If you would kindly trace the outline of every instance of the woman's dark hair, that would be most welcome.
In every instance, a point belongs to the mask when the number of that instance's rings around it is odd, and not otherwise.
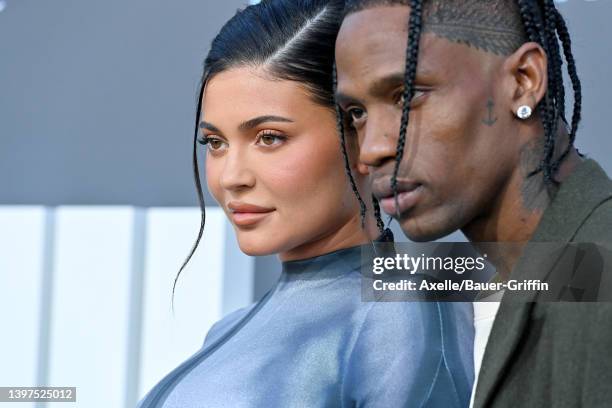
[[[202,143],[198,137],[202,100],[206,84],[214,75],[232,68],[243,67],[263,68],[272,78],[299,82],[310,94],[315,102],[333,111],[335,108],[332,70],[334,59],[335,40],[341,23],[344,6],[344,0],[265,0],[258,4],[249,6],[237,12],[221,29],[212,42],[211,48],[204,62],[204,68],[200,86],[194,133],[192,158],[194,176],[201,213],[201,221],[197,239],[175,278],[172,292],[173,296],[179,275],[192,257],[202,237],[205,223],[205,206],[197,158],[198,143]],[[345,144],[344,132],[342,132],[341,146],[346,169],[351,186],[360,203],[362,223],[365,217],[366,207],[359,193],[351,171]]]
[[[537,42],[544,50],[548,60],[548,76],[547,91],[543,99],[537,106],[545,132],[543,157],[538,167],[528,175],[532,176],[541,172],[546,185],[557,184],[553,177],[563,160],[569,153],[575,141],[576,133],[581,117],[581,105],[582,101],[581,86],[571,48],[571,39],[564,19],[555,6],[553,0],[351,0],[346,0],[345,15],[375,6],[394,5],[402,5],[409,6],[411,10],[408,25],[408,38],[405,63],[403,105],[394,172],[391,182],[395,197],[397,201],[397,177],[404,150],[410,107],[409,103],[413,96],[420,36],[422,31],[426,30],[432,19],[456,19],[471,20],[498,28],[500,24],[509,28],[505,33],[496,37],[493,30],[488,31],[491,35],[487,38],[481,38],[479,44],[473,44],[472,40],[465,38],[458,38],[457,40],[486,50],[504,54],[511,53],[527,41]],[[569,135],[569,145],[555,161],[554,156],[556,144],[557,126],[560,117],[567,124],[565,117],[565,93],[562,68],[563,64],[559,42],[561,44],[573,90],[574,104]],[[518,26],[522,32],[522,36],[516,36]]]

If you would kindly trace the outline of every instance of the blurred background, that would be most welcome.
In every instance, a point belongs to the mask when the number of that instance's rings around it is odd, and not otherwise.
[[[207,193],[208,216],[204,239],[194,259],[178,280],[172,313],[171,296],[173,281],[198,232],[199,215],[191,167],[192,132],[202,63],[214,34],[246,1],[241,0],[164,2],[157,0],[56,1],[0,0],[0,323],[0,386],[77,386],[77,407],[132,407],[165,374],[200,348],[209,327],[224,315],[257,299],[274,283],[281,269],[275,257],[248,258],[239,252],[230,226]],[[611,0],[567,0],[558,4],[568,21],[583,89],[583,119],[576,143],[582,152],[598,160],[612,175],[612,144],[606,120],[610,112],[608,99],[612,86],[609,76],[612,60]],[[18,403],[18,408],[54,406],[58,403]],[[444,240],[463,240],[458,233]],[[396,227],[396,238],[403,237]]]

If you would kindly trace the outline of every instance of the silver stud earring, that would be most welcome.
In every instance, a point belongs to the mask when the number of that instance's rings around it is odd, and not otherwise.
[[[516,113],[517,117],[523,120],[527,119],[531,116],[532,112],[532,108],[526,105],[523,105],[518,108]]]

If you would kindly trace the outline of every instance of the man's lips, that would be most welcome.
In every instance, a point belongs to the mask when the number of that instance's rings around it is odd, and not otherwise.
[[[386,177],[375,180],[373,184],[373,194],[377,197],[384,212],[393,216],[397,214],[401,214],[406,211],[415,206],[417,201],[423,190],[421,183],[409,180],[397,179],[397,202],[400,208],[397,208],[391,184],[390,177]]]
[[[270,215],[276,209],[269,207],[258,206],[253,204],[235,201],[229,201],[227,207],[231,212],[230,217],[236,226],[246,226],[253,225]]]

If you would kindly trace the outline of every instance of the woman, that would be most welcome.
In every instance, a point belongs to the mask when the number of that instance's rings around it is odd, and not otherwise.
[[[432,406],[455,407],[468,406],[473,374],[471,365],[472,325],[471,307],[464,304],[361,302],[361,252],[382,230],[382,222],[376,223],[377,205],[365,205],[358,192],[372,196],[366,189],[366,175],[349,162],[356,156],[356,146],[337,137],[332,72],[335,39],[343,7],[341,2],[321,0],[272,0],[241,10],[222,29],[213,42],[204,68],[199,141],[207,147],[206,171],[208,187],[233,224],[241,250],[250,255],[278,254],[282,263],[283,273],[275,287],[253,306],[232,313],[212,327],[201,350],[169,374],[141,400],[140,407],[259,407]],[[389,240],[389,232],[379,235],[378,240]],[[345,166],[355,175],[347,180]]]

